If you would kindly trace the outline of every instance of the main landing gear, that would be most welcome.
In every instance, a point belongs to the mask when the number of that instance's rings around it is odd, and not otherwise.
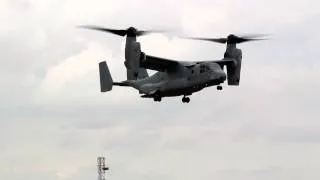
[[[189,103],[190,102],[190,98],[185,96],[182,98],[182,102],[185,103]]]
[[[160,97],[162,96],[155,96],[154,99],[154,101],[159,102],[160,102],[162,98]]]
[[[223,89],[222,86],[217,86],[217,90],[222,90]]]

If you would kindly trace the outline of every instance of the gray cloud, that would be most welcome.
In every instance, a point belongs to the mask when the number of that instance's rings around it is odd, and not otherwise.
[[[310,178],[311,179],[315,179],[318,177],[316,176],[310,175],[308,170],[302,169],[286,169],[275,167],[270,167],[270,168],[254,170],[250,171],[240,170],[232,170],[222,171],[218,173],[218,178],[223,180],[225,179],[229,179],[233,177],[237,177],[239,179],[246,179],[253,180],[258,178],[259,179],[277,179],[300,179],[306,177]]]
[[[197,1],[172,2],[168,1],[133,1],[125,6],[126,1],[106,1],[82,2],[70,0],[65,2],[33,1],[4,1],[0,3],[0,21],[5,22],[0,27],[0,46],[2,50],[0,57],[1,82],[0,123],[0,179],[87,179],[96,177],[95,158],[99,155],[106,155],[112,170],[110,176],[115,179],[227,179],[295,179],[317,179],[319,140],[318,108],[319,104],[319,69],[317,44],[320,36],[317,30],[319,18],[317,1],[289,2],[267,1],[255,2],[227,1],[223,2]],[[154,103],[147,99],[141,99],[135,90],[116,88],[109,94],[100,94],[99,89],[96,62],[103,58],[107,58],[113,75],[117,80],[125,77],[122,49],[123,39],[109,35],[75,28],[78,24],[95,24],[118,28],[125,28],[132,25],[141,28],[175,29],[182,34],[216,37],[230,33],[273,33],[272,39],[268,41],[240,45],[244,53],[241,87],[225,87],[224,92],[218,92],[213,88],[205,90],[192,96],[192,103],[187,105],[181,103],[179,98],[166,98],[163,103]],[[185,60],[221,58],[225,47],[218,44],[171,39],[158,35],[151,35],[141,38],[142,47],[150,54]],[[59,85],[60,89],[52,90]]]

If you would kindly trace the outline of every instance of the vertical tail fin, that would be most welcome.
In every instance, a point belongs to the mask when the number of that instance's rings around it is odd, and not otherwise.
[[[100,86],[101,92],[105,92],[113,90],[112,89],[113,84],[113,80],[112,78],[108,67],[106,61],[104,61],[99,63],[99,68],[100,82]]]

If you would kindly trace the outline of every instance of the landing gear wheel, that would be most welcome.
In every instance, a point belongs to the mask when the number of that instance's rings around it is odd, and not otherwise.
[[[222,90],[223,89],[222,86],[217,86],[217,90]]]
[[[190,98],[189,97],[185,97],[185,95],[182,99],[182,102],[185,103],[189,103],[190,102]]]
[[[154,101],[159,102],[161,101],[161,97],[160,96],[156,96],[155,98],[154,96]]]

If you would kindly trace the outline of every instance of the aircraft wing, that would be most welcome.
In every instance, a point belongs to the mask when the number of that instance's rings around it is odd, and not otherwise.
[[[182,66],[189,67],[193,66],[197,64],[206,63],[216,63],[220,65],[222,67],[225,65],[227,65],[234,62],[234,60],[225,58],[221,60],[201,61],[178,61],[170,59],[162,58],[154,56],[146,55],[146,59],[144,60],[142,64],[143,68],[159,71],[163,72],[166,71],[174,71],[178,66]]]
[[[215,60],[199,61],[179,61],[179,62],[182,66],[189,67],[193,66],[197,64],[210,63],[216,63],[220,65],[221,66],[227,65],[234,62],[234,60],[232,59],[223,59],[221,60]]]
[[[208,61],[206,62],[216,63],[220,65],[221,66],[227,65],[235,62],[234,61],[233,59],[223,59],[221,60]]]
[[[179,67],[179,62],[174,60],[157,57],[148,55],[146,55],[146,57],[145,61],[143,61],[141,65],[142,65],[143,68],[164,72],[165,71],[170,71],[174,70],[178,65]]]

